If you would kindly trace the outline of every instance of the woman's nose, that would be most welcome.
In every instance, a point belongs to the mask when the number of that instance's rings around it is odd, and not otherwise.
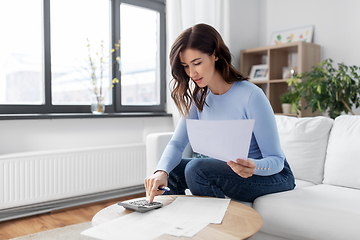
[[[197,75],[196,69],[193,67],[189,67],[189,75],[192,79],[193,78]]]

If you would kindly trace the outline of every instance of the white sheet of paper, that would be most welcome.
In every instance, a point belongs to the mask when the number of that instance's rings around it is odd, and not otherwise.
[[[234,120],[211,121],[205,120],[201,120],[187,119],[186,121],[189,140],[193,151],[210,157],[225,161],[240,159],[247,159],[253,129],[255,120],[254,119]]]
[[[128,240],[147,240],[154,239],[164,234],[166,230],[173,227],[173,224],[162,219],[158,219],[151,216],[152,212],[142,213],[134,212],[99,225],[85,230],[80,234],[98,239],[109,240],[127,239]]]
[[[194,236],[209,224],[210,223],[197,222],[189,221],[170,229],[169,228],[166,232],[166,234],[171,235],[178,237],[184,236],[187,237],[192,237]]]
[[[173,222],[179,220],[182,222],[192,221],[197,222],[204,222],[217,224],[221,224],[222,221],[227,209],[231,199],[214,198],[194,197],[183,197],[179,196],[169,205],[157,211],[159,214],[163,214],[162,218],[168,218],[168,220]],[[166,211],[170,214],[164,214],[160,211]]]
[[[135,212],[115,219],[97,226],[85,230],[80,234],[99,239],[114,240],[120,238],[130,240],[145,240],[154,239],[164,234],[169,234],[183,236],[192,236],[203,229],[209,223],[221,223],[230,202],[230,199],[190,197],[179,197],[170,204],[159,209],[150,211],[145,213],[141,213]]]

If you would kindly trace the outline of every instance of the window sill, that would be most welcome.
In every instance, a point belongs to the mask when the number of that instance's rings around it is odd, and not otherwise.
[[[0,120],[12,120],[35,119],[68,119],[75,118],[73,119],[92,118],[115,118],[148,117],[169,117],[173,115],[171,113],[159,112],[142,112],[136,113],[132,112],[134,113],[106,113],[102,114],[82,113],[61,113],[39,114],[0,114]]]

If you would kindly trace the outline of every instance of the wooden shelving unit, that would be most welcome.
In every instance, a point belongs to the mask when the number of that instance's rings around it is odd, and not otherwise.
[[[320,46],[316,44],[304,42],[294,42],[278,45],[273,45],[249,49],[243,50],[241,52],[241,59],[240,70],[244,75],[249,75],[252,65],[267,64],[269,73],[268,72],[269,79],[260,81],[250,81],[262,88],[269,100],[273,108],[275,114],[282,114],[280,95],[287,91],[288,87],[286,83],[287,79],[283,79],[283,68],[288,67],[295,69],[296,73],[299,73],[311,70],[313,66],[314,66],[320,62]],[[317,113],[311,113],[310,109],[305,110],[302,106],[301,112],[298,117],[314,116]]]

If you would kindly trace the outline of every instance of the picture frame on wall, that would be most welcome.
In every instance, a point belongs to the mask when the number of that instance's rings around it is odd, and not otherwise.
[[[275,45],[292,42],[302,41],[307,42],[313,42],[314,25],[306,25],[308,26],[303,26],[294,28],[286,29],[281,30],[272,32],[270,39],[270,45]]]
[[[255,82],[257,81],[261,81],[268,80],[269,78],[268,74],[269,76],[268,65],[266,64],[263,64],[259,65],[253,65],[251,69],[249,77],[251,79],[249,80]]]

